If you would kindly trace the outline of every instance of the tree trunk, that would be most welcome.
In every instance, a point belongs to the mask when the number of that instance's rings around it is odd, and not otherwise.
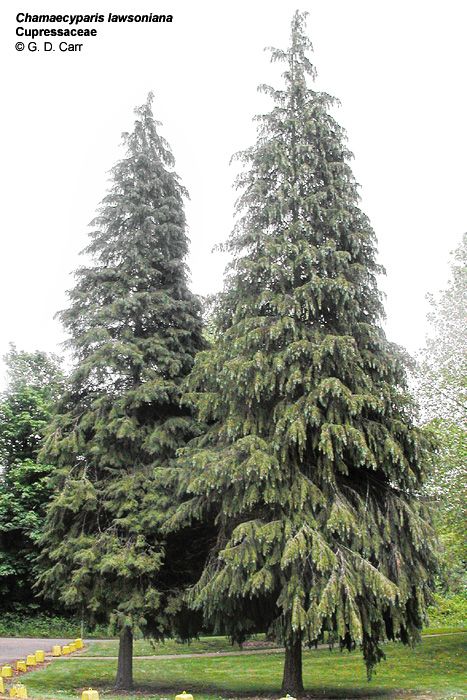
[[[297,636],[292,640],[286,641],[284,670],[283,674],[282,691],[290,694],[293,696],[302,694],[304,692],[302,674],[302,653],[301,634],[297,632]]]
[[[119,646],[118,663],[117,673],[115,685],[115,689],[122,690],[133,690],[133,635],[132,630],[129,626],[125,626],[120,634]]]

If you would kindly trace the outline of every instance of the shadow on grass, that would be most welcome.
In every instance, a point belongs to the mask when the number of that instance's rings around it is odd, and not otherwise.
[[[304,694],[299,696],[303,700],[318,698],[322,700],[351,700],[356,699],[361,700],[377,698],[389,698],[403,695],[407,697],[414,696],[414,692],[376,687],[360,688],[328,687],[323,688],[307,687]],[[282,692],[273,692],[265,688],[263,692],[259,689],[252,691],[238,689],[234,690],[221,684],[197,683],[190,682],[189,692],[195,695],[210,696],[217,698],[239,699],[244,698],[249,700],[258,699],[267,699],[280,698],[286,694]],[[166,684],[150,683],[137,683],[132,691],[116,691],[110,684],[96,682],[91,686],[99,690],[102,695],[113,697],[124,697],[129,698],[134,697],[157,696],[169,699],[181,692],[181,688]]]
[[[48,684],[43,682],[46,668],[35,671],[31,676],[29,686],[37,699],[43,694],[49,696],[58,687],[67,694],[80,697],[82,692],[90,687],[99,691],[102,697],[108,700],[121,697],[126,699],[150,697],[171,700],[184,689],[193,694],[196,700],[207,698],[211,700],[254,700],[276,700],[286,693],[268,687],[251,689],[239,687],[234,688],[221,682],[210,682],[205,679],[197,681],[192,679],[181,680],[176,686],[169,680],[153,681],[136,680],[132,691],[115,690],[113,686],[115,667],[109,675],[108,668],[102,676],[95,672],[87,675],[86,683],[82,685],[84,678],[73,678],[69,676],[61,679],[59,683],[50,679]],[[421,691],[377,686],[372,683],[357,688],[348,686],[344,682],[339,686],[325,685],[321,687],[316,683],[306,684],[305,693],[300,696],[300,700],[370,700],[396,698],[427,698],[426,694]],[[429,694],[432,699],[437,697],[437,692]]]

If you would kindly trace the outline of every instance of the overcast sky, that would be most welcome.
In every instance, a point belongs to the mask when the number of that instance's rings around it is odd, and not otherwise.
[[[449,252],[458,245],[467,225],[466,207],[467,119],[465,34],[467,23],[466,1],[397,0],[279,0],[167,0],[148,2],[109,0],[58,2],[54,0],[12,0],[1,4],[2,91],[2,201],[0,355],[12,340],[19,349],[57,351],[64,334],[53,313],[67,305],[66,290],[73,285],[72,271],[83,262],[78,253],[86,244],[87,226],[106,190],[108,171],[120,156],[120,133],[132,128],[134,107],[144,102],[149,89],[155,92],[154,111],[173,150],[177,170],[192,197],[187,206],[191,251],[192,288],[203,295],[221,289],[225,257],[210,250],[227,236],[232,226],[234,198],[231,154],[252,144],[255,138],[254,114],[268,108],[269,102],[255,91],[259,83],[280,84],[281,65],[270,65],[265,45],[288,46],[290,18],[296,8],[310,11],[308,26],[319,76],[316,85],[342,100],[336,116],[348,133],[354,172],[361,186],[362,207],[370,217],[379,241],[379,259],[388,271],[380,286],[386,294],[387,335],[413,352],[424,344],[428,306],[424,296],[445,286],[449,272]],[[61,13],[66,12],[173,13],[173,24],[97,24],[98,36],[84,39],[81,53],[15,52],[16,12]],[[0,388],[5,378],[0,366]]]

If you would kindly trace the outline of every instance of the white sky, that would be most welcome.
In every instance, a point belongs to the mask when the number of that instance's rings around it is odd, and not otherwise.
[[[254,142],[255,128],[251,118],[271,104],[255,90],[259,83],[280,84],[281,66],[270,64],[264,46],[287,47],[291,15],[296,8],[310,10],[308,26],[319,76],[317,85],[342,100],[337,119],[347,130],[355,159],[352,167],[362,187],[362,207],[370,217],[379,239],[380,259],[389,274],[380,284],[386,294],[387,336],[413,351],[422,345],[427,330],[425,293],[443,288],[449,276],[449,252],[458,245],[467,225],[466,208],[467,117],[465,32],[467,24],[466,1],[393,0],[223,0],[195,0],[62,2],[55,0],[10,0],[1,4],[2,96],[1,124],[2,232],[0,255],[0,355],[15,341],[19,349],[57,351],[64,334],[53,313],[67,305],[65,290],[73,285],[72,271],[84,261],[77,254],[86,244],[87,226],[107,188],[107,172],[119,157],[120,132],[133,128],[133,108],[144,102],[149,89],[155,91],[154,111],[174,152],[178,171],[192,198],[187,208],[191,242],[190,264],[194,291],[204,294],[220,290],[225,258],[210,251],[232,229],[234,193],[230,155]],[[84,39],[82,53],[31,53],[14,51],[17,11],[36,13],[154,12],[174,14],[173,24],[97,24],[98,36]]]

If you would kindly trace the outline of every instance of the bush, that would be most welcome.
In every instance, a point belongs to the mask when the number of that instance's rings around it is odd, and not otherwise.
[[[42,612],[35,613],[27,612],[4,612],[0,617],[0,637],[28,637],[73,638],[81,636],[81,621],[77,618],[66,617]],[[97,625],[91,628],[85,624],[84,629],[84,637],[89,638],[97,638],[108,637],[108,629],[106,625]]]
[[[428,609],[430,627],[453,627],[466,626],[467,620],[467,596],[464,592],[456,595],[442,596],[438,594],[435,595],[435,604]]]

